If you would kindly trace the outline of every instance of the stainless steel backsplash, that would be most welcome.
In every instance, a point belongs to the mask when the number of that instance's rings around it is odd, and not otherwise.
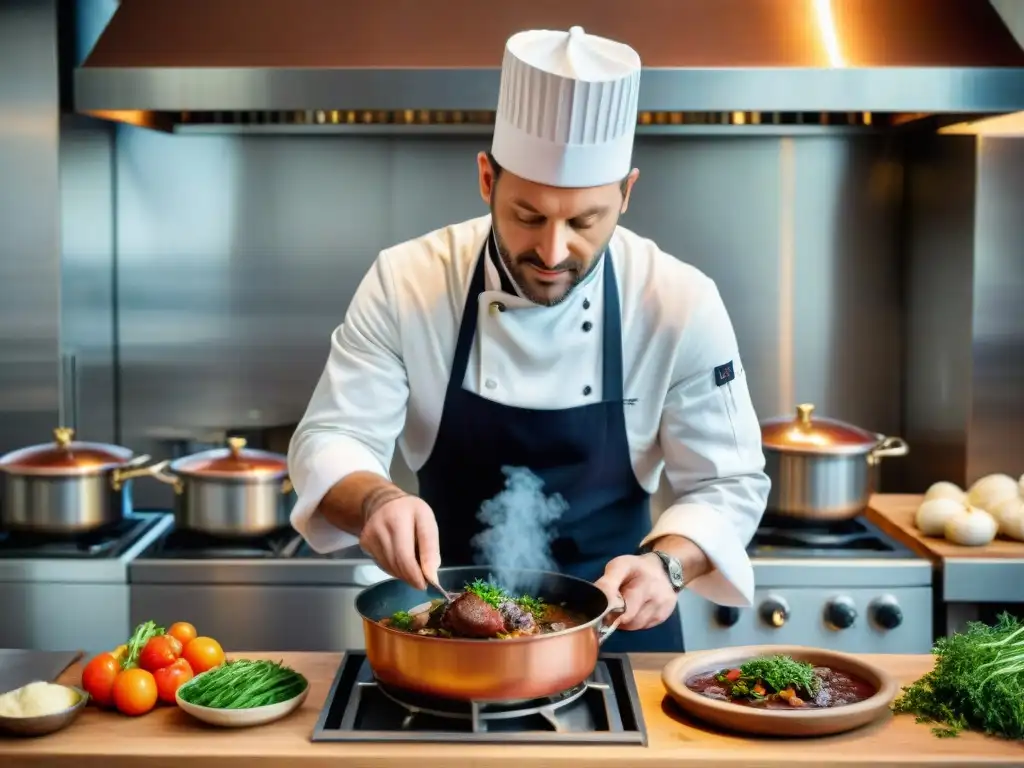
[[[411,138],[178,136],[121,126],[114,145],[117,305],[120,441],[159,458],[234,430],[294,424],[301,415],[328,353],[329,335],[340,321],[362,276],[381,248],[486,211],[478,193],[474,154],[487,144],[482,138]],[[625,225],[657,241],[663,249],[703,269],[718,282],[735,324],[757,411],[764,417],[792,410],[797,402],[813,401],[820,411],[891,435],[900,432],[901,325],[899,223],[902,178],[900,148],[891,137],[640,138],[634,162],[642,171]],[[78,359],[80,415],[92,407],[102,412],[110,390],[101,374]],[[84,280],[111,267],[66,247],[66,270]],[[167,492],[155,484],[139,484],[135,495],[139,504],[167,504]],[[77,312],[100,318],[109,297],[97,286],[92,311],[80,292]],[[100,152],[103,142],[78,140],[82,151]],[[400,461],[395,471],[405,485],[414,482]]]

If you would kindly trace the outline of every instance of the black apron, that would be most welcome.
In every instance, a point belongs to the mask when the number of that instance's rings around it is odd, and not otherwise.
[[[435,512],[439,529],[442,562],[444,566],[474,565],[474,552],[470,541],[483,527],[476,517],[482,503],[504,490],[503,467],[525,467],[543,480],[545,495],[560,494],[569,505],[558,521],[551,552],[560,572],[593,582],[603,574],[606,563],[617,556],[634,553],[641,540],[650,530],[649,494],[638,484],[631,461],[624,414],[621,318],[616,276],[609,253],[605,253],[602,401],[561,410],[537,410],[503,405],[464,390],[463,383],[477,326],[478,298],[485,288],[485,261],[489,250],[486,241],[477,260],[467,295],[438,432],[430,457],[418,473],[420,495]],[[602,645],[603,652],[680,652],[684,649],[678,608],[664,623],[644,631],[617,631]],[[504,289],[513,292],[510,282],[499,265]]]

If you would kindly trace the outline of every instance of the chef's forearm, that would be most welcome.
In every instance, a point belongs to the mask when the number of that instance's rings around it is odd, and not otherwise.
[[[662,551],[679,559],[683,568],[685,584],[688,583],[706,574],[712,569],[712,565],[702,549],[689,539],[675,534],[662,536],[650,542],[650,548]]]
[[[372,472],[354,472],[333,486],[325,495],[321,501],[318,510],[328,522],[341,530],[355,535],[359,535],[365,522],[376,509],[392,500],[407,494],[385,478]]]

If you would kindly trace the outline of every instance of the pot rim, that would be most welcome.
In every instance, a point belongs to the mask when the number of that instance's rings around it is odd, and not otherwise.
[[[763,450],[785,455],[804,456],[866,456],[872,453],[889,438],[885,435],[874,432],[875,440],[874,444],[812,447],[779,446],[775,445],[764,445]]]
[[[591,582],[581,578],[553,571],[546,571],[535,569],[515,569],[519,572],[543,575],[554,575],[564,579],[578,582],[604,594],[607,604],[605,608],[600,614],[584,623],[561,631],[539,635],[530,635],[514,637],[500,640],[501,647],[553,640],[578,632],[599,630],[601,624],[614,608],[612,603],[602,591]],[[464,644],[476,645],[483,644],[493,645],[496,641],[492,638],[442,637],[415,634],[399,630],[380,624],[378,619],[372,619],[358,608],[359,597],[377,587],[402,580],[392,577],[368,586],[356,598],[356,608],[365,625],[372,624],[375,630],[385,631],[402,637],[403,641],[444,643],[453,647]],[[449,568],[442,568],[438,571],[450,572],[462,570],[478,570],[481,566],[453,566]],[[433,603],[434,597],[427,601]]]
[[[184,480],[201,482],[206,481],[226,482],[241,485],[267,485],[280,486],[281,483],[289,474],[287,469],[259,472],[226,472],[213,470],[193,471],[180,469],[177,462],[187,459],[192,459],[199,454],[197,454],[172,461],[167,467],[167,471],[171,474]]]

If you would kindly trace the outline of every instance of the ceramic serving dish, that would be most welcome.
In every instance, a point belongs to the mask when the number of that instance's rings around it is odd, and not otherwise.
[[[687,713],[706,723],[730,731],[759,735],[799,737],[837,734],[863,726],[885,715],[899,691],[898,682],[884,670],[856,656],[813,647],[780,645],[763,645],[726,648],[709,651],[685,654],[674,659],[662,671],[662,682],[671,698]],[[687,682],[699,675],[739,666],[750,659],[781,654],[818,666],[828,667],[861,678],[876,690],[872,696],[856,703],[828,708],[763,709],[708,697],[689,688]]]
[[[85,691],[75,686],[65,686],[74,691],[78,696],[78,701],[69,708],[50,714],[32,717],[10,717],[0,716],[0,732],[16,736],[31,737],[48,735],[64,728],[71,724],[78,716],[87,704],[89,697]]]
[[[177,704],[181,710],[205,723],[222,727],[252,727],[266,724],[282,719],[301,707],[308,695],[310,687],[308,683],[303,691],[297,696],[289,700],[268,706],[239,709],[225,709],[201,706],[190,703],[181,697],[181,692],[194,680],[198,680],[204,672],[179,687],[175,696]]]

